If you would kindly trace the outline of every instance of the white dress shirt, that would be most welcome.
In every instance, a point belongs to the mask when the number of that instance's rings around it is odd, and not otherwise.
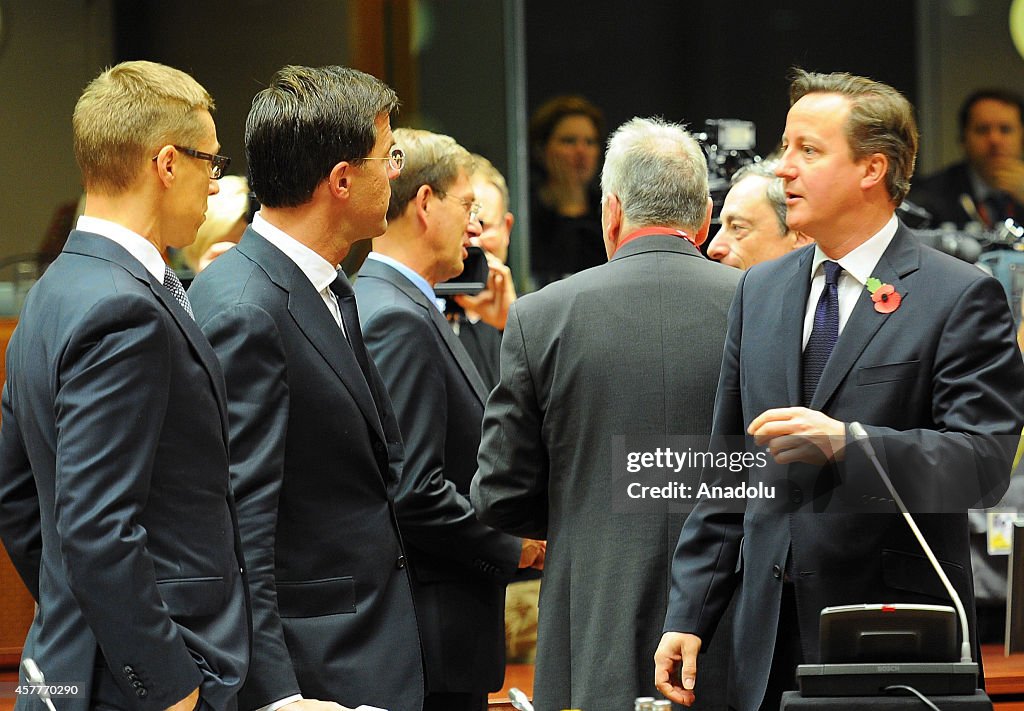
[[[83,215],[77,219],[76,229],[100,235],[120,245],[142,264],[146,270],[150,273],[162,284],[166,265],[164,260],[156,246],[144,237],[121,225],[104,219]]]
[[[894,213],[889,221],[875,234],[865,242],[837,261],[842,268],[838,282],[839,318],[839,333],[841,334],[858,300],[866,290],[866,280],[871,277],[882,255],[891,243],[899,224]],[[822,264],[830,259],[816,244],[811,269],[811,286],[805,312],[803,335],[803,346],[805,348],[813,327],[816,307],[825,285],[825,276]]]
[[[344,327],[336,295],[328,288],[338,275],[338,267],[331,264],[321,256],[283,231],[267,222],[258,211],[253,220],[251,228],[280,250],[297,265],[321,296],[333,318],[344,333]]]

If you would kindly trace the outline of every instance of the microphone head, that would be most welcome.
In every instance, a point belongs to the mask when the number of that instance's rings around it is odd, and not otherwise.
[[[863,441],[868,438],[867,432],[859,422],[852,422],[848,424],[848,430],[855,439]]]

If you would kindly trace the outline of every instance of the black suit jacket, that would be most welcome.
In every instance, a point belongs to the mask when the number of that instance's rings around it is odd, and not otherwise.
[[[499,689],[504,675],[504,586],[516,570],[521,546],[519,539],[498,532],[478,522],[467,497],[476,462],[486,390],[465,350],[437,308],[411,282],[390,266],[369,259],[361,270],[355,287],[366,343],[390,393],[405,443],[406,458],[396,502],[412,565],[415,595],[424,644],[428,692],[481,692]]]
[[[65,711],[82,711],[98,704],[141,711],[160,711],[200,686],[201,697],[215,709],[232,709],[249,661],[251,627],[228,471],[227,425],[223,378],[215,356],[197,326],[162,285],[120,245],[98,235],[73,230],[64,249],[30,293],[9,346],[0,443],[0,534],[15,566],[40,606],[24,646],[24,656],[34,658],[50,683],[76,683],[83,695],[56,701]],[[27,709],[38,701],[23,695],[17,706]],[[107,667],[94,676],[94,665]]]
[[[889,315],[877,312],[865,290],[838,340],[810,406],[843,422],[862,422],[881,454],[899,492],[912,511],[973,619],[973,591],[965,510],[995,503],[1007,486],[1011,461],[1024,418],[1024,371],[1006,298],[998,282],[972,266],[923,246],[901,225],[873,274],[903,295],[901,306]],[[776,634],[796,634],[796,630],[776,630],[786,561],[795,588],[800,641],[806,662],[818,661],[818,615],[828,605],[889,602],[949,603],[943,587],[857,446],[850,446],[841,467],[820,469],[807,465],[754,467],[749,472],[749,483],[775,487],[776,499],[747,499],[745,510],[711,498],[700,501],[682,529],[673,564],[673,587],[664,629],[696,633],[708,644],[722,611],[737,590],[731,704],[740,709],[757,709],[765,690]],[[813,246],[747,270],[733,303],[715,411],[713,435],[742,437],[748,424],[765,409],[799,405],[802,332]],[[760,451],[747,437],[748,451]],[[737,483],[720,476],[718,483]]]
[[[969,196],[977,209],[985,209],[980,206],[980,198],[975,194],[969,177],[966,163],[962,162],[952,165],[929,176],[914,181],[909,197],[911,201],[928,210],[932,215],[932,226],[937,227],[946,222],[951,222],[961,229],[974,220],[961,205],[960,196],[965,194]],[[1024,220],[1024,205],[1011,200],[1012,210],[1018,221]]]
[[[419,638],[404,553],[391,499],[398,482],[402,457],[401,438],[385,389],[372,365],[369,386],[343,334],[322,299],[298,265],[250,227],[239,244],[197,276],[189,291],[198,322],[216,350],[227,379],[231,444],[231,472],[238,499],[241,527],[252,587],[256,636],[252,671],[239,699],[244,711],[260,707],[300,691],[305,697],[334,700],[353,707],[363,703],[399,711],[421,708],[423,679]]]

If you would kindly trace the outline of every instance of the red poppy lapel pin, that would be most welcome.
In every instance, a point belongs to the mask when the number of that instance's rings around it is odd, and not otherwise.
[[[902,298],[892,285],[883,283],[877,278],[871,277],[866,280],[865,287],[870,294],[876,311],[883,314],[888,314],[893,312],[899,308]]]

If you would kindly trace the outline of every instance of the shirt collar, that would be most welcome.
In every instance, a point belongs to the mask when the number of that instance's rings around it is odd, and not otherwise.
[[[980,203],[992,196],[998,195],[998,191],[991,187],[977,172],[969,163],[967,166],[967,174],[972,193],[977,202]]]
[[[432,303],[443,313],[443,301],[439,305],[439,301],[432,288],[425,278],[404,264],[388,256],[375,252],[369,252],[367,258],[390,266],[398,271],[417,287],[427,298]]]
[[[115,242],[125,249],[133,257],[142,264],[145,269],[156,278],[158,282],[162,283],[165,272],[166,264],[157,247],[143,236],[117,223],[91,216],[82,215],[77,220],[76,229],[96,234]]]
[[[894,237],[899,225],[898,220],[894,213],[890,219],[882,228],[866,241],[838,260],[844,271],[855,279],[863,286],[871,275],[882,256]],[[818,272],[820,265],[830,259],[816,244],[812,262],[810,276],[812,280]]]
[[[257,212],[254,217],[251,228],[280,250],[299,267],[318,292],[324,291],[338,277],[338,267],[331,264],[316,252],[262,218],[261,213]]]

